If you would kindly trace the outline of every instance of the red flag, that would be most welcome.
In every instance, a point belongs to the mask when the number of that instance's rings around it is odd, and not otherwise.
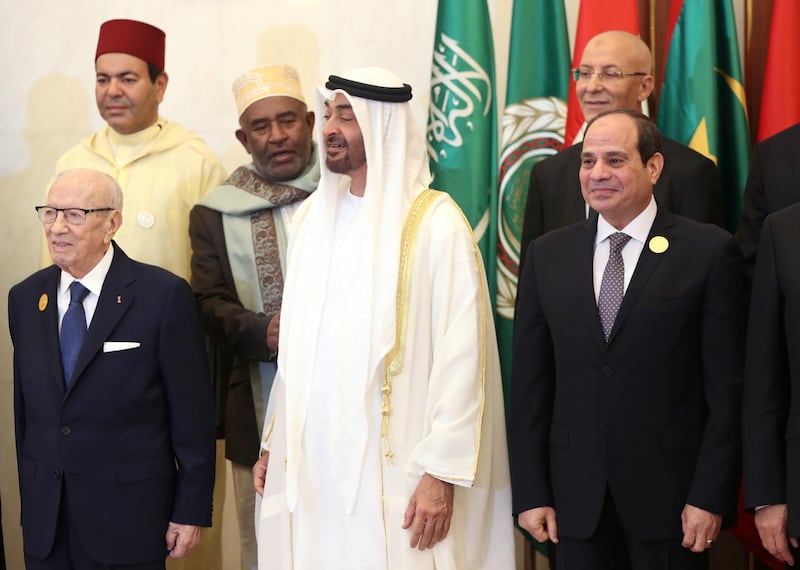
[[[592,37],[602,32],[612,30],[624,30],[639,36],[638,0],[581,0],[580,5],[573,53],[572,68],[579,66],[585,45]],[[584,119],[575,92],[575,79],[570,75],[570,82],[566,123],[565,146],[570,146],[584,123]]]
[[[797,74],[800,58],[800,2],[793,0],[774,0],[762,95],[759,126],[757,140],[762,140],[800,122],[800,78]]]

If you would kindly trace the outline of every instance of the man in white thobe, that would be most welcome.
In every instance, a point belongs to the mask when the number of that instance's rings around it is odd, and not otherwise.
[[[466,220],[448,195],[427,190],[430,177],[423,137],[416,132],[409,105],[412,89],[386,70],[369,67],[331,78],[317,93],[316,111],[321,120],[320,145],[324,159],[319,188],[299,209],[290,243],[279,339],[278,370],[266,414],[261,458],[254,468],[255,485],[262,497],[257,509],[259,567],[289,569],[505,569],[514,567],[513,531],[503,409],[496,340],[481,258]]]

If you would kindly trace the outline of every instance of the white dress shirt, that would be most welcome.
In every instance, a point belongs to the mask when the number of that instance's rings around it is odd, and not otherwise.
[[[595,242],[593,267],[595,300],[598,301],[600,288],[604,271],[608,261],[610,245],[609,236],[619,231],[632,237],[621,251],[624,265],[624,291],[626,291],[645,243],[649,234],[657,212],[657,206],[655,200],[652,196],[650,202],[646,208],[626,226],[622,230],[618,230],[610,224],[599,214]]]
[[[57,295],[57,300],[59,320],[59,334],[62,321],[71,300],[70,284],[76,280],[89,290],[89,294],[84,298],[83,303],[88,329],[90,325],[99,299],[99,295],[113,258],[113,251],[114,247],[110,245],[101,260],[82,279],[78,279],[62,269]]]

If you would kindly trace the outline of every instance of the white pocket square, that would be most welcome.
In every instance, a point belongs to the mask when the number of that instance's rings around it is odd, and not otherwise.
[[[140,347],[140,342],[121,341],[121,342],[110,341],[108,342],[104,342],[103,347],[103,352],[114,352],[119,351],[128,350]]]

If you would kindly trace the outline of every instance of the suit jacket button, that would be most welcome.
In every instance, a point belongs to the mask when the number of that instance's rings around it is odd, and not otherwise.
[[[61,478],[61,471],[59,470],[55,470],[54,472],[53,470],[53,475],[56,480],[60,480]]]
[[[61,431],[62,435],[67,436],[69,436],[71,433],[71,428],[67,426],[65,426],[61,428]]]
[[[613,370],[611,366],[604,366],[602,369],[603,374],[607,377],[609,377],[613,375]]]

